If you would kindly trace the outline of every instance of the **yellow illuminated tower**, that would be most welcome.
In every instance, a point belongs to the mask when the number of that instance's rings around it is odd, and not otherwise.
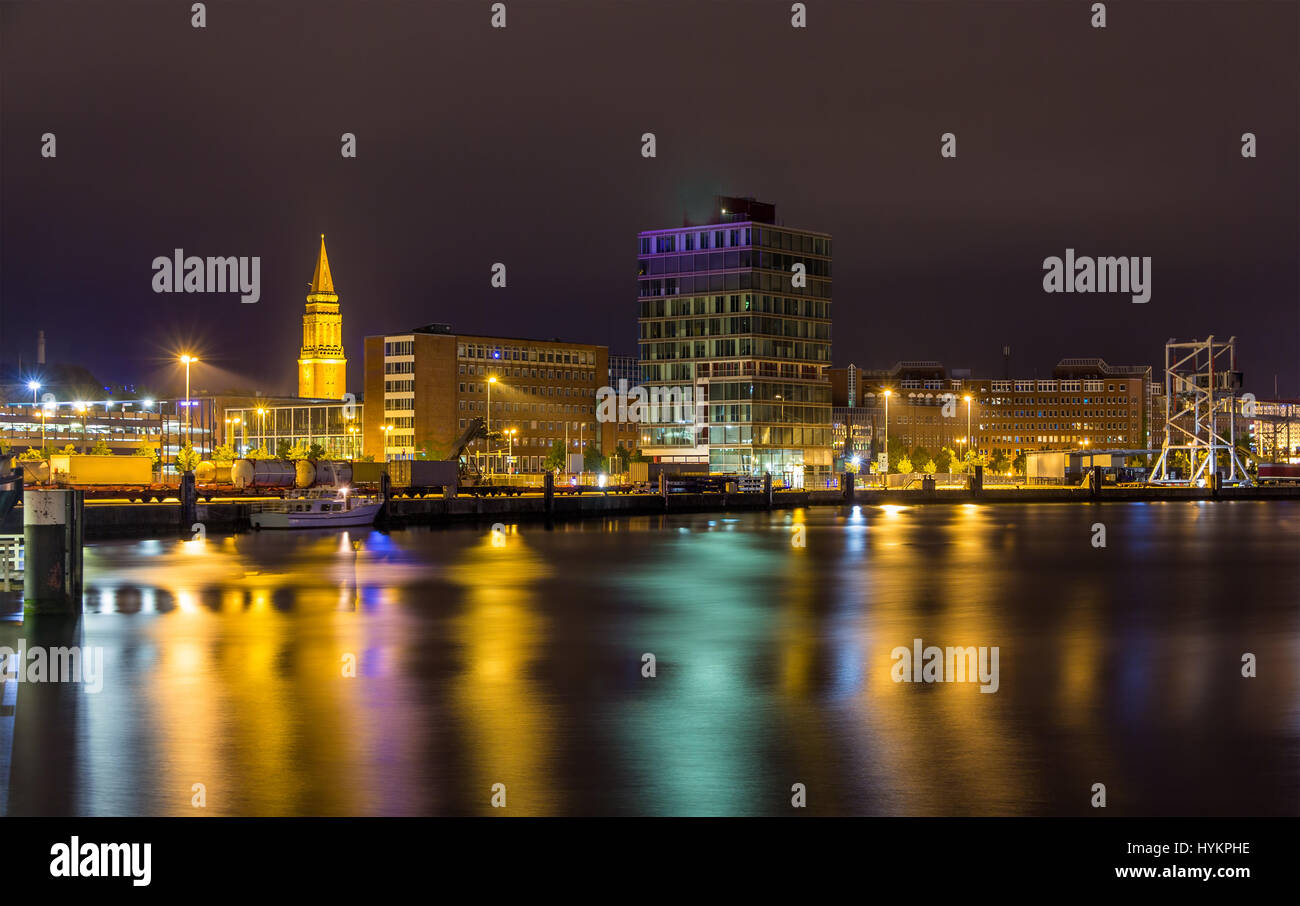
[[[346,360],[341,336],[342,320],[327,257],[323,233],[318,261],[306,300],[306,308],[303,320],[303,338],[299,361],[299,396],[307,398],[341,399],[346,391]]]

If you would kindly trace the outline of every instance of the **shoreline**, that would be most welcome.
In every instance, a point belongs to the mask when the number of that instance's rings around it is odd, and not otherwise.
[[[544,497],[437,497],[392,499],[377,524],[382,529],[498,521],[567,521],[611,517],[851,506],[1055,503],[1208,502],[1300,500],[1300,487],[1202,488],[1112,488],[1095,493],[1086,487],[994,488],[975,493],[968,489],[906,490],[856,489],[851,498],[840,490],[773,492],[770,505],[764,492],[656,495],[607,495],[597,492],[575,496],[555,495],[550,513]],[[91,541],[118,538],[186,537],[192,534],[191,525],[181,525],[181,504],[127,504],[94,505],[85,507],[85,538]],[[197,520],[209,532],[249,532],[249,503],[198,503]],[[22,507],[16,507],[7,515],[0,533],[22,533]]]

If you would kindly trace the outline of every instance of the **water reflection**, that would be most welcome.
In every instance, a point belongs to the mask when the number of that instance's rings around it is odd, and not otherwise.
[[[279,533],[93,545],[86,553],[86,615],[70,624],[0,623],[0,645],[100,645],[105,651],[105,688],[91,695],[66,684],[20,685],[11,714],[0,709],[0,806],[9,814],[787,814],[794,783],[806,785],[809,812],[863,814],[1087,814],[1090,784],[1106,781],[1116,814],[1293,814],[1300,808],[1300,684],[1294,553],[1300,534],[1300,510],[1288,503],[1199,505],[1107,504],[1108,548],[1090,546],[1095,505],[865,507],[511,526],[495,542],[487,526],[383,533]],[[918,639],[935,646],[1000,646],[1000,691],[983,695],[974,683],[894,683],[890,651]],[[1240,656],[1256,654],[1268,679],[1242,679]],[[506,785],[506,809],[491,808],[493,784]],[[195,783],[204,785],[206,809],[193,806]],[[655,657],[655,677],[641,675],[646,653]]]

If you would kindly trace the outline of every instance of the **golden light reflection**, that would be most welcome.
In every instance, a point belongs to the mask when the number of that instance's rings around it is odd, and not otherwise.
[[[464,654],[464,667],[450,695],[466,730],[469,750],[473,752],[474,792],[469,799],[480,802],[482,814],[539,815],[561,813],[563,806],[554,788],[554,720],[533,672],[549,633],[546,620],[539,614],[535,588],[552,574],[546,563],[529,548],[520,535],[505,535],[506,546],[495,546],[489,532],[481,542],[464,553],[449,574],[451,581],[465,590],[465,608],[453,622],[455,637]],[[507,809],[491,809],[490,798],[494,784],[506,784]]]

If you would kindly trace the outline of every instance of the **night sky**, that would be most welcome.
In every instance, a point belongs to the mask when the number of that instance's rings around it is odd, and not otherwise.
[[[834,234],[834,361],[882,368],[900,359],[931,359],[1000,376],[1002,344],[1011,344],[1015,376],[1046,376],[1059,357],[1099,355],[1113,364],[1161,364],[1165,339],[1236,335],[1249,389],[1300,396],[1299,3],[1110,1],[1107,29],[1090,28],[1089,2],[809,2],[809,28],[790,28],[790,2],[508,1],[508,28],[489,27],[489,2],[208,2],[206,29],[191,28],[189,3],[0,2],[0,358],[34,361],[36,330],[46,330],[50,360],[83,364],[113,384],[179,375],[169,356],[189,344],[212,366],[195,372],[196,387],[217,392],[232,384],[292,393],[304,298],[323,231],[343,308],[350,386],[360,389],[363,337],[441,320],[459,331],[604,343],[615,352],[636,352],[636,233],[705,215],[716,192],[772,201],[784,223]],[[188,254],[261,256],[261,302],[241,305],[236,295],[154,295],[151,261],[179,246]],[[1070,247],[1079,254],[1153,257],[1153,299],[1137,306],[1125,295],[1044,295],[1042,261]],[[957,160],[939,157],[942,132],[957,134]],[[490,288],[490,266],[507,263],[509,287]],[[341,133],[357,134],[358,158],[340,157]],[[1258,158],[1241,158],[1240,135],[1258,135]],[[659,157],[642,159],[640,135],[655,132]],[[58,158],[42,159],[40,135],[56,133]]]

